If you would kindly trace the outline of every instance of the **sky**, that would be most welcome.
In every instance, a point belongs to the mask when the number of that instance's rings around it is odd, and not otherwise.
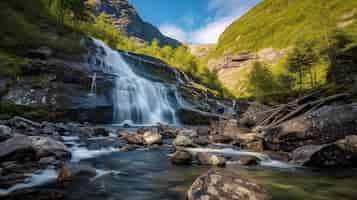
[[[182,42],[196,44],[203,44],[216,43],[220,35],[233,21],[241,16],[251,8],[262,0],[128,0],[135,8],[143,19],[159,28],[161,32],[168,36],[176,39]]]

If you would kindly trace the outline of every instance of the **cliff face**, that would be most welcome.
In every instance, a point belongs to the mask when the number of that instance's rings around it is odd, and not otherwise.
[[[100,15],[101,13],[105,13],[111,16],[113,20],[116,27],[125,34],[130,37],[133,37],[139,40],[139,41],[150,42],[156,38],[159,41],[160,45],[169,45],[176,48],[180,44],[177,40],[164,36],[156,27],[149,23],[143,21],[133,6],[130,5],[127,0],[91,0],[90,3],[92,7],[93,11],[95,15]]]

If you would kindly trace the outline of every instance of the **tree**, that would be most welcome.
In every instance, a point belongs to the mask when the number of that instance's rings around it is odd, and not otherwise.
[[[261,100],[267,95],[273,93],[276,88],[277,85],[270,70],[263,64],[258,62],[255,62],[252,70],[250,74],[249,73],[248,82],[249,82],[248,91],[252,93],[253,95],[254,96]]]
[[[313,67],[319,60],[318,54],[314,48],[314,42],[305,42],[300,45],[296,46],[290,54],[289,54],[287,62],[288,66],[288,70],[293,73],[298,73],[299,75],[299,80],[300,88],[302,91],[303,85],[303,78],[305,73],[308,72],[310,76],[311,87],[313,88],[315,85]]]
[[[282,91],[288,92],[293,90],[295,79],[293,76],[286,74],[282,74],[277,77],[277,81],[279,85],[279,89],[280,87]]]

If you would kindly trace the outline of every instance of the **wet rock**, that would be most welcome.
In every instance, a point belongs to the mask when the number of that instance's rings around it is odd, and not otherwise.
[[[13,200],[64,200],[65,198],[65,192],[59,190],[51,189],[45,188],[47,189],[35,188],[31,188],[33,189],[28,189],[16,191],[13,193],[12,193],[6,197],[6,199]]]
[[[229,143],[233,141],[233,140],[230,136],[224,135],[213,135],[209,136],[210,141],[214,143],[228,144]]]
[[[60,163],[61,162],[54,157],[43,157],[45,158],[41,158],[38,162],[39,164],[43,166],[47,166],[51,165],[54,166],[58,166]]]
[[[63,182],[72,181],[72,177],[73,178],[71,173],[69,169],[63,164],[59,170],[57,178],[58,183],[59,182]]]
[[[143,145],[144,143],[143,136],[141,134],[133,133],[121,133],[120,136],[121,136],[120,138],[128,142],[128,144]]]
[[[173,142],[173,145],[176,147],[191,147],[196,146],[193,142],[188,136],[182,135],[178,135]]]
[[[29,136],[31,137],[21,135],[17,135],[12,138],[0,144],[0,158],[5,160],[10,159],[25,158],[29,155],[33,155],[37,159],[50,156],[54,156],[59,159],[64,159],[70,157],[70,152],[64,144],[60,142],[47,137],[33,136]]]
[[[192,161],[192,157],[191,153],[190,153],[186,151],[176,151],[171,158],[171,162],[175,164],[182,165],[190,164]]]
[[[271,200],[272,197],[268,190],[262,186],[243,177],[238,174],[237,172],[229,170],[211,170],[197,178],[193,184],[190,188],[187,193],[187,200],[238,200]]]
[[[147,145],[160,144],[162,144],[162,137],[159,133],[151,132],[153,131],[148,131],[144,133],[143,136],[144,143]]]
[[[260,161],[259,159],[253,156],[240,156],[239,160],[239,164],[245,166],[252,166],[259,165]]]
[[[198,128],[197,129],[197,134],[200,136],[206,136],[210,134],[210,128],[207,126],[202,126]]]
[[[17,184],[23,183],[26,178],[26,176],[22,173],[16,173],[14,174],[4,175],[0,176],[0,188],[5,189],[7,189]]]
[[[106,137],[109,136],[109,132],[104,128],[95,128],[94,131],[94,135],[97,137],[102,136]]]
[[[53,50],[48,47],[42,46],[44,47],[41,47],[37,49],[30,50],[28,53],[28,55],[30,58],[45,59],[50,57],[54,54]]]
[[[345,138],[334,143],[322,145],[308,145],[298,148],[291,153],[291,161],[292,163],[304,166],[323,167],[357,167],[357,135],[352,136],[348,136]]]
[[[270,107],[261,104],[255,103],[245,103],[245,105],[240,106],[239,116],[239,120],[238,123],[249,128],[251,128],[255,126],[264,120],[268,116],[274,111],[269,112],[270,108]]]
[[[185,109],[182,108],[177,110],[177,115],[183,124],[192,125],[208,125],[212,122],[210,121],[217,121],[223,116],[212,114],[213,113],[204,112],[196,110],[186,109]]]
[[[0,142],[2,142],[12,137],[13,136],[12,131],[13,130],[9,127],[4,125],[0,125]]]
[[[197,155],[198,161],[199,159],[200,164],[205,165],[209,165],[223,167],[226,165],[226,159],[224,157],[209,153],[203,152],[205,153],[198,153]]]
[[[193,138],[193,142],[198,145],[205,146],[209,144],[209,140],[208,136],[200,136],[196,138]]]
[[[347,104],[349,105],[335,106],[325,106],[317,110],[286,122],[276,127],[268,129],[264,131],[265,136],[264,137],[265,146],[269,149],[277,151],[291,151],[299,147],[310,145],[317,145],[328,144],[344,138],[346,136],[355,134],[357,131],[357,104]]]
[[[34,129],[39,129],[43,126],[41,124],[30,120],[25,118],[16,116],[8,121],[8,124],[12,127],[27,129],[36,128]]]
[[[259,139],[261,140],[251,141],[253,142],[247,142],[242,145],[243,148],[253,151],[258,152],[263,152],[265,149],[264,143],[263,139]]]
[[[94,129],[91,127],[80,127],[78,128],[78,132],[79,132],[81,136],[83,136],[87,138],[93,137],[95,134]]]
[[[163,138],[169,139],[174,138],[177,136],[178,130],[175,128],[171,128],[167,126],[160,124],[159,124],[158,128],[158,132],[161,134]]]
[[[134,150],[140,147],[140,146],[133,144],[127,144],[123,146],[118,150],[126,152]]]

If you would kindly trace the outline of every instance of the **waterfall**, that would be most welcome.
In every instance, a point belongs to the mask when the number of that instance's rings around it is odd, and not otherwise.
[[[149,80],[136,74],[132,69],[130,65],[125,61],[120,53],[110,48],[101,41],[93,39],[98,48],[101,52],[97,53],[95,60],[96,65],[99,66],[101,71],[115,75],[115,86],[112,93],[114,111],[113,115],[114,123],[122,125],[128,124],[129,125],[156,125],[157,123],[172,124],[176,124],[177,122],[175,115],[175,109],[169,99],[169,90],[171,89],[162,83]]]
[[[92,96],[95,96],[96,94],[96,80],[97,74],[96,71],[92,77],[92,80],[90,94],[88,95]]]

